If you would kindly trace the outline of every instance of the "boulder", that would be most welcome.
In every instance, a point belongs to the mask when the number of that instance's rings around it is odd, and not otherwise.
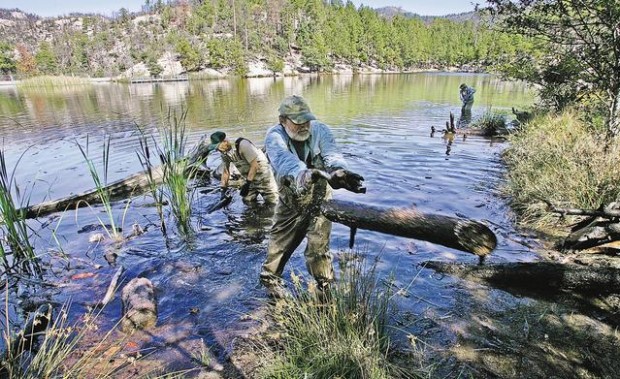
[[[121,328],[124,332],[129,333],[137,329],[143,329],[155,326],[157,319],[157,303],[154,286],[150,280],[146,278],[134,278],[123,288],[121,297],[122,301],[122,311],[123,315],[121,321]]]

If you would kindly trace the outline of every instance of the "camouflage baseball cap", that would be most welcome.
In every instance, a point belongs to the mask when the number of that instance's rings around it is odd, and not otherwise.
[[[220,143],[227,138],[225,133],[220,131],[216,131],[210,135],[210,142],[212,143],[207,146],[207,151],[209,152],[215,150],[219,144]]]
[[[311,112],[310,108],[306,102],[301,96],[293,95],[285,98],[280,105],[278,110],[280,115],[289,118],[293,123],[298,124],[302,124],[312,120],[315,120],[316,118]]]

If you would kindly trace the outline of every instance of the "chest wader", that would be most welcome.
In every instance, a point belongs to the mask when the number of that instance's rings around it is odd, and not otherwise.
[[[334,272],[332,264],[332,256],[329,246],[332,223],[320,213],[320,206],[323,201],[332,197],[332,191],[326,180],[319,180],[300,195],[288,186],[280,185],[280,196],[274,213],[274,224],[271,230],[266,260],[263,265],[260,277],[262,283],[268,286],[278,285],[285,266],[296,249],[302,243],[304,238],[307,238],[307,245],[304,252],[307,269],[321,287],[333,281],[334,277]]]
[[[278,188],[270,166],[268,161],[257,158],[258,168],[255,177],[251,184],[247,195],[243,199],[244,203],[251,203],[256,201],[259,194],[262,196],[265,203],[272,204],[276,204],[278,196]],[[253,144],[250,140],[240,137],[235,142],[235,154],[230,159],[231,161],[246,178],[250,168],[250,164],[246,160],[241,157],[239,146],[242,141],[245,140]]]

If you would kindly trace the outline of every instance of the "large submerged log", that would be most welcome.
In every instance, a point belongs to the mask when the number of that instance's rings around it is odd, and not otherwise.
[[[604,295],[618,293],[620,286],[620,270],[612,267],[603,267],[583,266],[572,264],[563,264],[552,262],[528,262],[510,263],[476,266],[462,264],[431,261],[423,263],[423,266],[445,274],[453,275],[468,280],[489,284],[496,287],[506,289],[518,289],[541,293],[556,293],[562,291],[569,291],[587,294]]]
[[[376,231],[388,234],[427,241],[474,254],[482,258],[489,254],[496,246],[497,239],[494,233],[485,225],[477,221],[436,214],[428,214],[422,213],[412,208],[379,208],[357,203],[338,200],[332,200],[322,203],[321,210],[324,216],[332,221],[352,227]]]

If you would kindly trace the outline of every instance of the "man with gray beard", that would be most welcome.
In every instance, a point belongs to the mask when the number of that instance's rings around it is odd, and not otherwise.
[[[266,152],[271,164],[278,186],[279,198],[276,206],[266,259],[263,265],[260,280],[268,289],[270,296],[277,298],[285,296],[286,292],[283,287],[281,277],[286,264],[297,247],[307,236],[307,245],[305,251],[306,265],[309,272],[316,280],[319,291],[324,291],[334,279],[334,273],[329,245],[332,223],[320,214],[320,205],[323,200],[331,198],[332,190],[342,188],[358,193],[366,192],[362,185],[363,177],[348,170],[347,165],[336,144],[330,128],[315,118],[305,100],[299,96],[289,96],[284,99],[279,108],[279,123],[268,130],[265,142]]]

